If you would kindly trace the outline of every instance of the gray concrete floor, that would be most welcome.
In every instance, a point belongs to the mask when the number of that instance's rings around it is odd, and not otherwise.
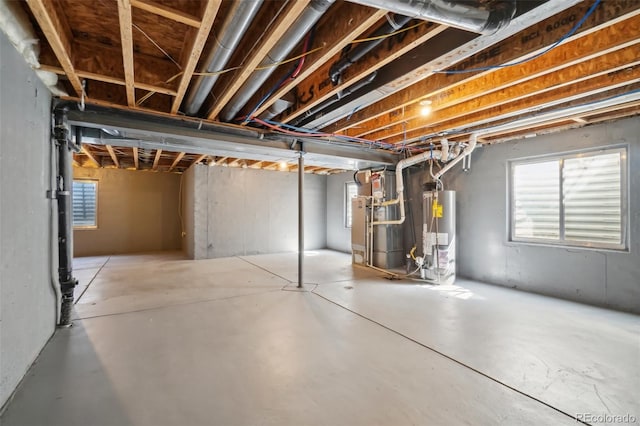
[[[73,328],[58,330],[29,372],[0,419],[0,425],[398,425],[576,425],[576,416],[592,424],[615,424],[621,418],[640,425],[640,317],[458,279],[455,286],[435,287],[407,281],[388,281],[373,271],[350,266],[350,256],[330,251],[319,251],[306,253],[306,292],[295,291],[297,269],[296,254],[261,255],[197,261],[186,260],[178,253],[76,259],[75,265],[80,284]]]

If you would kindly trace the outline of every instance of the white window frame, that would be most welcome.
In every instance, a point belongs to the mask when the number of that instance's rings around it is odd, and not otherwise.
[[[629,146],[625,144],[601,147],[537,156],[513,159],[507,162],[507,211],[508,215],[507,226],[508,243],[551,246],[558,247],[621,251],[628,251],[629,243],[629,229],[628,225],[629,215],[629,181],[628,164]],[[609,154],[619,152],[621,156],[620,170],[621,198],[621,244],[569,240],[565,238],[564,196],[563,191],[563,169],[565,160],[581,157]],[[559,161],[560,172],[559,179],[559,213],[560,235],[559,240],[523,237],[515,237],[515,228],[514,177],[514,167],[518,165],[554,161]]]
[[[352,221],[353,217],[352,212],[352,198],[356,197],[349,197],[350,188],[355,188],[355,192],[357,197],[357,183],[353,181],[349,182],[346,182],[344,188],[344,210],[343,208],[344,215],[344,219],[343,223],[345,228],[352,228]]]
[[[95,179],[89,179],[79,178],[77,179],[73,179],[73,183],[89,183],[94,184],[95,188],[95,220],[93,225],[76,225],[73,219],[73,199],[71,200],[72,208],[72,212],[73,229],[78,230],[93,230],[98,229],[98,211],[99,205],[98,207],[99,189],[99,181]]]

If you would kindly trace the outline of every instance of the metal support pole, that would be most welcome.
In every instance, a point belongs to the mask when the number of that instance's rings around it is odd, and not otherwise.
[[[58,166],[56,186],[56,197],[58,201],[58,272],[61,291],[61,309],[59,326],[71,326],[71,313],[74,297],[74,289],[78,282],[72,275],[72,200],[72,185],[73,181],[71,148],[69,130],[66,118],[66,109],[57,109],[55,113],[54,137],[58,153]]]
[[[304,202],[303,198],[304,186],[304,161],[302,147],[299,154],[298,167],[298,283],[297,287],[302,288],[304,280],[303,279],[304,246]]]

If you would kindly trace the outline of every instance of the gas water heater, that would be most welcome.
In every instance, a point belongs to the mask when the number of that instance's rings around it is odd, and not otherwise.
[[[456,238],[455,191],[427,191],[423,193],[423,222],[422,245],[422,258],[415,258],[419,268],[420,277],[436,284],[452,284],[455,279],[456,269],[455,257],[456,253]]]

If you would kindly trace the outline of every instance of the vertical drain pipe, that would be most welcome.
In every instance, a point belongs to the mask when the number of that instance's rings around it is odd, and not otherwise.
[[[303,198],[304,186],[304,162],[302,141],[300,143],[300,147],[298,163],[298,283],[297,287],[302,289],[304,280],[303,277],[304,249],[304,202]]]
[[[58,153],[58,168],[56,180],[56,197],[58,201],[58,273],[61,292],[61,305],[59,326],[66,327],[71,326],[71,313],[74,297],[74,289],[78,282],[72,274],[72,168],[71,149],[73,145],[70,141],[69,128],[66,116],[66,108],[54,110],[54,137]]]

